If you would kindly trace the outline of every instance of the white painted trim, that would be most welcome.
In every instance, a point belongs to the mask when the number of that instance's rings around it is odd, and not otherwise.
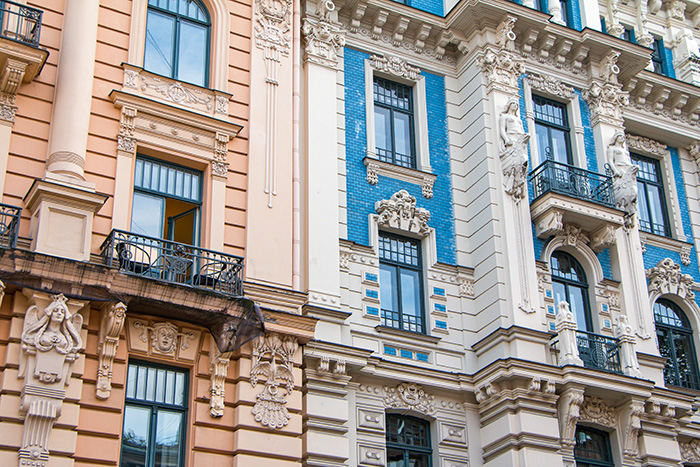
[[[582,265],[586,273],[589,285],[589,290],[594,291],[592,286],[596,286],[604,279],[604,275],[602,267],[597,257],[591,248],[587,245],[579,241],[575,247],[566,245],[565,240],[565,236],[562,235],[554,238],[546,245],[541,254],[540,260],[549,265],[551,260],[551,256],[555,250],[562,250],[574,256]],[[595,304],[595,301],[590,302]]]
[[[204,86],[212,89],[227,90],[228,78],[229,28],[229,12],[227,2],[223,0],[201,0],[207,9],[211,20],[211,34],[209,55],[210,59],[209,82]],[[131,65],[143,66],[144,59],[148,0],[132,0],[131,23],[129,41],[128,60]]]
[[[375,133],[373,89],[373,76],[378,76],[413,87],[413,99],[414,143],[416,154],[416,170],[431,173],[430,158],[426,88],[424,77],[419,75],[415,81],[380,72],[371,68],[369,59],[365,59],[364,63],[365,83],[366,117],[367,145],[367,157],[377,158],[375,151],[376,146]]]

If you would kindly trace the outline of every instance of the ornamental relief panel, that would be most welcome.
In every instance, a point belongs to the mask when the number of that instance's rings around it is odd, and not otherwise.
[[[430,213],[427,209],[416,207],[416,198],[408,193],[405,189],[400,191],[391,196],[390,200],[380,200],[375,203],[375,210],[379,216],[377,221],[379,226],[392,228],[418,234],[422,236],[427,236],[430,232],[430,228],[427,223],[430,218]]]
[[[202,331],[193,328],[180,326],[172,322],[127,317],[127,340],[130,351],[143,353],[154,356],[167,357],[188,362],[194,362],[199,350],[202,335]]]
[[[585,397],[581,408],[579,421],[588,422],[612,428],[616,427],[615,409],[605,404],[603,400],[597,397]]]
[[[385,386],[383,389],[385,395],[384,399],[384,403],[387,408],[405,408],[417,411],[429,415],[435,413],[435,408],[434,404],[435,396],[425,392],[420,385],[413,383],[401,383],[394,388]]]
[[[648,281],[648,288],[650,295],[655,296],[666,294],[675,294],[684,299],[690,300],[694,299],[695,295],[693,291],[694,285],[694,281],[692,275],[681,273],[681,266],[669,258],[666,258],[658,263],[655,267],[646,270],[646,274]]]

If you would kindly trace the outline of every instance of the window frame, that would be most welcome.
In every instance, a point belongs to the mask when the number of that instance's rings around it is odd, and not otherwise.
[[[659,37],[654,36],[654,39],[652,45],[651,61],[652,71],[657,74],[665,76],[669,76],[668,69],[668,64],[666,63],[665,50],[663,39]]]
[[[418,168],[415,138],[415,118],[414,91],[413,87],[381,76],[373,75],[373,100],[375,120],[374,124],[375,140],[374,152],[379,160],[385,162],[402,167],[413,169]],[[377,87],[380,87],[378,81],[403,89],[408,92],[408,100],[407,98],[408,109],[403,109],[397,106],[376,101]],[[389,114],[390,139],[391,149],[389,156],[381,155],[376,143],[377,123],[376,115],[378,108],[388,110]],[[407,155],[409,160],[409,166],[399,161],[399,156],[397,152],[397,132],[395,126],[396,121],[395,114],[408,116],[408,128],[409,126],[408,144],[406,145],[409,149],[410,154]],[[380,151],[386,151],[384,148]]]
[[[199,170],[137,153],[134,159],[134,170],[131,199],[131,207],[129,221],[129,228],[131,232],[137,235],[142,235],[133,231],[132,223],[135,204],[134,199],[136,193],[142,193],[152,196],[160,197],[164,199],[171,199],[188,203],[194,205],[197,210],[194,221],[193,232],[193,237],[191,245],[196,247],[200,246],[202,235],[202,226],[204,187],[204,173]],[[198,175],[198,201],[192,199],[169,194],[164,192],[136,186],[136,166],[139,160],[154,163],[159,165],[177,170],[183,170]],[[172,241],[177,241],[170,238],[165,229],[165,225],[168,220],[164,209],[163,216],[163,233],[157,239]]]
[[[387,458],[390,448],[399,451],[403,451],[404,456],[404,465],[410,465],[406,462],[408,459],[408,455],[412,452],[421,455],[425,455],[428,461],[428,467],[432,466],[432,458],[433,452],[431,436],[431,425],[429,421],[416,417],[394,413],[386,413],[386,422],[385,441],[387,452]],[[425,439],[428,447],[424,447],[407,444],[403,444],[389,440],[390,433],[389,428],[391,425],[390,419],[400,419],[404,421],[409,421],[417,425],[421,425],[426,434]]]
[[[534,130],[535,140],[537,140],[537,127],[539,126],[547,128],[547,134],[550,147],[552,146],[552,129],[559,130],[565,133],[565,139],[567,156],[567,160],[566,164],[570,166],[576,166],[575,160],[572,148],[571,137],[571,125],[569,122],[569,114],[568,107],[565,103],[536,94],[532,94],[531,98],[534,124]],[[537,101],[548,105],[552,105],[562,110],[562,119],[565,123],[564,126],[538,118],[536,110],[538,104]],[[546,161],[555,161],[553,157],[551,158],[544,153],[544,148],[540,148],[538,144],[537,150],[538,154],[538,165]]]
[[[634,152],[630,152],[630,158],[632,163],[639,167],[638,162],[646,162],[651,164],[655,169],[658,180],[658,182],[646,179],[640,179],[641,170],[637,175],[638,193],[638,198],[644,193],[647,207],[647,215],[651,220],[651,204],[649,203],[648,186],[658,187],[660,190],[660,201],[662,214],[664,225],[664,231],[660,233],[654,229],[654,225],[650,220],[650,230],[643,228],[641,218],[638,214],[639,230],[646,233],[663,237],[672,237],[671,221],[669,214],[669,208],[666,194],[665,179],[662,167],[662,161]],[[639,211],[641,203],[638,199],[637,206]]]
[[[155,439],[157,427],[156,422],[159,410],[161,409],[182,414],[182,424],[180,430],[181,442],[179,448],[179,454],[180,458],[179,467],[186,466],[187,442],[187,433],[189,425],[189,411],[190,407],[189,400],[191,390],[190,385],[190,371],[185,368],[147,361],[135,360],[130,360],[127,365],[127,376],[124,387],[124,413],[122,419],[122,432],[120,436],[119,465],[122,466],[124,427],[124,422],[126,415],[126,410],[127,406],[132,406],[145,408],[149,408],[151,411],[148,429],[148,447],[146,453],[146,467],[152,467],[155,463],[156,450],[155,447]],[[173,404],[146,401],[128,397],[128,373],[131,365],[136,365],[150,369],[171,371],[182,374],[184,378],[183,385],[184,390],[183,399],[183,404],[180,406]]]
[[[173,45],[171,75],[161,75],[175,80],[202,87],[209,88],[210,82],[212,21],[210,12],[204,3],[199,0],[187,0],[197,4],[205,14],[207,21],[205,22],[156,5],[152,5],[150,0],[147,3],[145,31],[146,42],[148,39],[148,27],[149,23],[148,18],[150,11],[154,11],[158,14],[174,18]],[[204,46],[204,57],[205,65],[203,83],[194,83],[184,80],[178,76],[180,57],[180,51],[179,51],[181,27],[183,20],[200,26],[204,26],[206,30],[206,40]],[[144,42],[144,54],[142,62],[145,71],[156,74],[160,74],[146,68],[146,46]]]
[[[404,180],[407,176],[406,171],[415,174],[415,179],[421,179],[425,173],[432,173],[430,158],[430,152],[428,128],[427,103],[425,83],[425,77],[419,74],[415,79],[410,79],[404,76],[396,76],[373,68],[369,56],[365,61],[365,94],[367,151],[366,155],[368,159],[379,161],[384,165],[389,166],[389,173],[383,170],[382,174],[397,179]],[[408,86],[412,88],[413,106],[413,117],[414,151],[415,167],[412,168],[381,162],[376,154],[374,94],[374,76]]]
[[[577,449],[578,443],[575,444],[574,449],[574,456],[577,467],[615,467],[615,463],[610,440],[610,435],[608,432],[584,425],[577,425],[574,439],[577,440],[579,432],[582,431],[596,436],[603,441],[603,455],[608,457],[609,461],[578,457],[577,454]]]
[[[590,287],[587,275],[583,266],[580,261],[568,252],[559,249],[552,252],[549,258],[549,265],[551,273],[551,278],[552,284],[556,283],[564,285],[566,302],[571,306],[570,295],[570,287],[578,288],[582,291],[585,325],[584,329],[580,328],[581,323],[576,322],[580,330],[591,333],[595,333],[595,323],[592,312],[590,296]],[[564,255],[568,257],[575,270],[577,266],[583,276],[583,281],[579,281],[561,276],[555,275],[555,269],[552,263],[553,258]],[[555,310],[559,304],[555,302]]]
[[[382,326],[392,329],[426,335],[427,333],[427,320],[425,302],[425,282],[422,253],[423,254],[421,241],[416,239],[382,231],[378,232],[378,250],[380,281],[380,307],[381,313],[380,317]],[[404,327],[404,317],[402,301],[403,297],[403,292],[401,288],[400,274],[402,270],[406,270],[418,272],[418,278],[419,290],[416,298],[420,307],[420,315],[415,317],[420,319],[421,329],[417,331],[412,330]],[[400,262],[382,258],[382,238],[392,239],[401,242],[409,242],[415,245],[418,265],[415,266]],[[384,315],[385,311],[381,298],[382,283],[381,278],[382,265],[387,265],[396,271],[397,282],[391,286],[396,286],[397,306],[398,310],[385,310],[390,313],[396,313],[398,317],[397,320],[387,320]],[[398,321],[399,325],[398,327],[388,324],[387,321]]]
[[[700,373],[698,369],[698,361],[694,339],[694,332],[692,326],[685,313],[677,304],[670,300],[663,298],[658,298],[653,304],[652,309],[657,338],[657,343],[660,354],[662,354],[662,339],[667,344],[672,356],[667,357],[666,363],[664,367],[664,380],[665,384],[677,387],[692,389],[696,390],[700,389]],[[690,350],[689,368],[691,381],[686,384],[681,380],[675,346],[669,344],[681,336]],[[672,311],[681,322],[683,326],[677,326],[670,324],[661,322],[660,315],[657,310],[657,305],[666,307]],[[673,370],[674,381],[670,381],[667,375],[667,370]],[[665,330],[669,333],[663,337],[662,335]]]

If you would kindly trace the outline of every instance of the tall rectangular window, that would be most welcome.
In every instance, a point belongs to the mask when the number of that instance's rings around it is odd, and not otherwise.
[[[631,154],[632,161],[639,169],[637,174],[638,194],[638,215],[640,230],[662,236],[670,236],[664,189],[659,161],[649,158],[634,154]]]
[[[536,136],[540,162],[549,160],[569,165],[573,165],[570,142],[570,131],[567,113],[565,104],[547,99],[539,96],[533,96]]]
[[[586,426],[577,426],[575,436],[576,444],[574,448],[574,455],[577,467],[614,467],[612,452],[610,445],[609,433]]]
[[[132,233],[160,239],[166,239],[195,246],[198,242],[200,210],[202,196],[202,175],[199,171],[139,156],[136,161],[132,209],[131,228]]]
[[[125,467],[179,467],[185,465],[185,437],[187,421],[187,371],[143,363],[130,363],[128,367],[120,466]]]
[[[386,426],[387,467],[431,467],[430,459],[432,452],[430,440],[430,426],[428,422],[414,417],[395,414],[386,414]]]
[[[373,86],[376,152],[379,160],[405,167],[416,168],[414,136],[414,116],[412,88],[406,85],[387,80],[379,77],[375,77]]]
[[[663,44],[663,40],[659,38],[655,38],[652,46],[653,48],[651,58],[653,66],[653,72],[659,74],[668,76],[668,71],[667,67],[670,65],[665,62],[665,48]]]
[[[425,329],[422,300],[422,269],[420,257],[420,245],[418,241],[406,238],[380,233],[379,242],[380,276],[380,297],[382,312],[382,324],[389,327],[415,332],[424,333]]]

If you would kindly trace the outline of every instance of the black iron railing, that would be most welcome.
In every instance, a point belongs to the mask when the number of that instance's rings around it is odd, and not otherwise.
[[[100,247],[105,265],[115,267],[126,273],[211,290],[230,295],[243,296],[242,279],[243,258],[176,242],[139,235],[114,229]]]
[[[20,219],[22,208],[17,207],[0,203],[0,248],[15,248],[16,246]]]
[[[599,369],[617,373],[621,373],[620,356],[620,348],[619,341],[614,338],[583,331],[577,331],[577,344],[579,352],[579,356],[583,362],[585,367]]]
[[[541,164],[531,172],[529,176],[534,194],[533,201],[548,192],[552,192],[567,195],[578,199],[590,201],[610,207],[615,207],[612,176],[599,174],[580,168],[549,160]]]
[[[43,12],[37,9],[9,1],[0,1],[0,36],[34,46],[39,46],[42,17]]]

